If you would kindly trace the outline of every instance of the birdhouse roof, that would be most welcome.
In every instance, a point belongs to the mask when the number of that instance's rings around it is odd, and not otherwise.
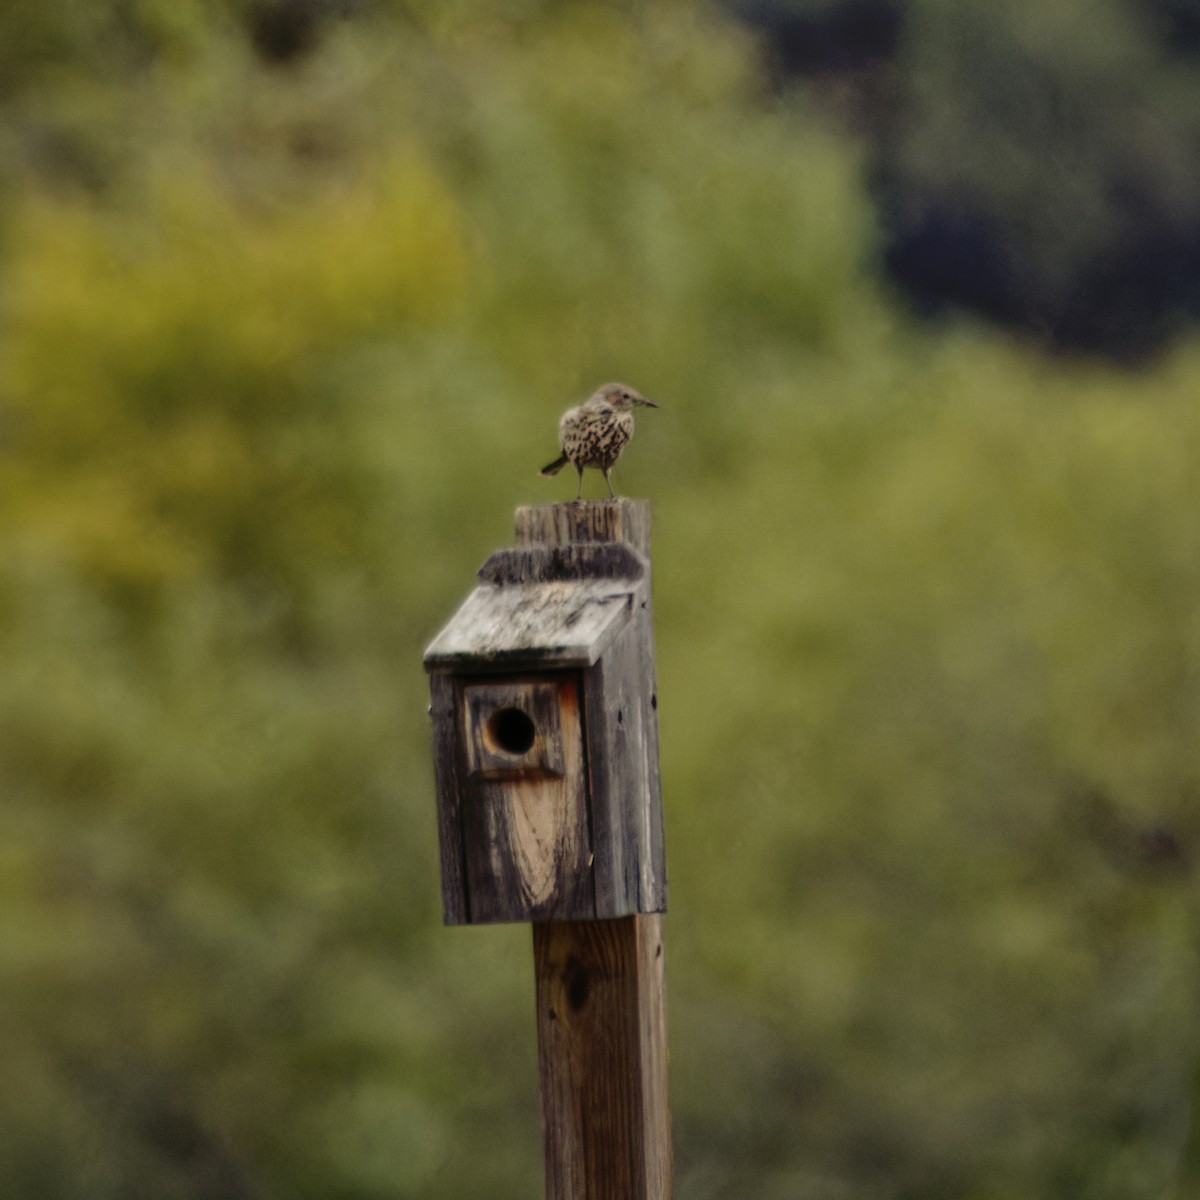
[[[585,668],[594,665],[631,616],[644,582],[645,560],[624,546],[606,547],[604,555],[577,547],[554,552],[541,548],[496,552],[480,570],[484,583],[475,588],[426,650],[423,660],[427,670],[496,670],[523,666],[541,668]]]

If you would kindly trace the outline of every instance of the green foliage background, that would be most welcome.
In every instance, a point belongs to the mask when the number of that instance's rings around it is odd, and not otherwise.
[[[521,1197],[540,1188],[528,930],[440,928],[422,648],[508,531],[514,504],[564,497],[568,484],[538,479],[562,406],[614,376],[658,399],[620,469],[623,491],[653,496],[660,697],[672,896],[668,948],[677,1193],[695,1200],[1168,1200],[1198,1189],[1195,913],[1200,694],[1200,347],[1192,340],[1140,375],[1042,358],[981,329],[911,327],[870,269],[875,236],[858,147],[802,96],[765,93],[747,37],[698,5],[361,3],[322,17],[312,51],[271,66],[247,37],[247,4],[110,2],[86,6],[9,3],[0,14],[0,650],[0,1195],[48,1200]]]

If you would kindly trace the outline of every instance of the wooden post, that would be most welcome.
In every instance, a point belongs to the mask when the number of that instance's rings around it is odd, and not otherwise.
[[[546,1200],[668,1200],[673,1190],[668,1096],[664,953],[661,913],[653,910],[617,919],[537,922],[533,930]],[[595,503],[573,503],[517,509],[517,544],[557,547],[591,543],[623,542],[649,558],[649,509],[646,503],[622,499]],[[589,721],[606,723],[602,739],[592,729],[588,742],[610,747],[604,757],[634,757],[650,764],[657,785],[657,732],[652,627],[648,608],[641,618],[642,635],[632,647],[642,686],[617,695],[604,694],[601,712],[589,708]],[[661,863],[661,827],[649,810],[637,825],[658,854],[641,854],[642,862]],[[638,891],[665,906],[665,878],[641,878]],[[588,770],[621,770],[620,764],[591,761]],[[649,712],[637,706],[636,695],[651,697]],[[644,804],[645,796],[628,796],[629,805]]]
[[[615,920],[535,923],[533,929],[546,1200],[667,1200],[672,1194],[672,1163],[667,1085],[667,1046],[662,915],[645,913]]]

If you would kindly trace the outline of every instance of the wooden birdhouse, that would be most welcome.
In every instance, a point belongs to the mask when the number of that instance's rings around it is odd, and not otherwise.
[[[666,910],[666,890],[648,553],[648,512],[645,503],[621,500],[518,509],[516,548],[495,551],[479,569],[480,582],[425,651],[424,664],[430,676],[445,923],[605,919]]]

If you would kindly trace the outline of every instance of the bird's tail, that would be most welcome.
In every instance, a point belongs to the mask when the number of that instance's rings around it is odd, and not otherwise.
[[[543,476],[552,476],[558,473],[569,461],[567,456],[564,452],[558,458],[541,469],[539,474]]]

